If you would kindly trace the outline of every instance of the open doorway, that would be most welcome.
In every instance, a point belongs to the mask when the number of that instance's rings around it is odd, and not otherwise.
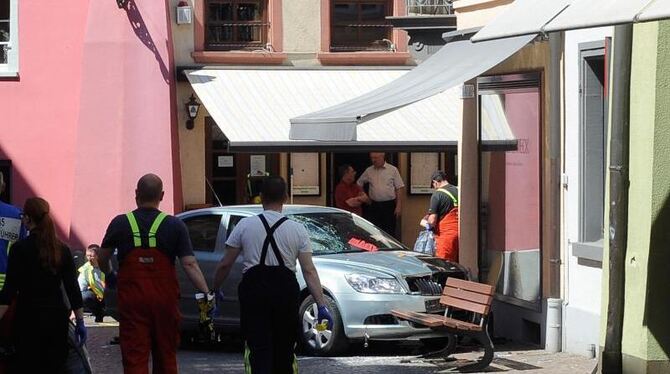
[[[329,170],[327,176],[327,206],[334,206],[334,193],[336,185],[339,183],[340,179],[338,172],[339,167],[344,164],[350,164],[357,172],[357,179],[371,164],[369,152],[347,152],[345,153],[328,153],[328,160]],[[397,153],[386,153],[386,162],[397,167],[397,163],[398,157]]]

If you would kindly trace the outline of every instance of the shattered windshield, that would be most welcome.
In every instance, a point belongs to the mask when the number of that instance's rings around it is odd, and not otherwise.
[[[289,215],[290,218],[305,225],[309,234],[314,255],[350,252],[376,251],[405,249],[403,245],[375,226],[357,216],[346,213],[305,213]]]

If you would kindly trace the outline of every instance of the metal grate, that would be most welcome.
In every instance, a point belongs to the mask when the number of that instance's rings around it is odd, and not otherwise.
[[[426,276],[422,277],[407,277],[406,280],[409,286],[411,292],[419,293],[423,296],[438,296],[442,294],[443,285],[433,280],[431,276]]]
[[[406,7],[408,15],[449,15],[453,14],[453,0],[406,0]]]

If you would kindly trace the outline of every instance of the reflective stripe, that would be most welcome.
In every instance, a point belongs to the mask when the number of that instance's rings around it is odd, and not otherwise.
[[[244,361],[245,369],[245,374],[250,374],[252,373],[251,369],[250,358],[250,351],[245,341]]]
[[[293,374],[298,374],[298,365],[297,358],[294,353],[293,366]]]
[[[0,290],[3,287],[5,282],[6,274],[0,274]]]
[[[141,247],[142,245],[139,227],[133,213],[129,211],[126,215],[126,216],[130,224],[133,237],[134,245],[136,247]]]
[[[445,193],[451,198],[453,202],[455,207],[458,207],[458,199],[451,193],[447,190],[441,188],[436,190]]]
[[[156,238],[156,234],[159,227],[162,222],[167,216],[165,213],[161,212],[159,214],[154,221],[150,229],[149,234],[149,247],[151,248],[155,248],[157,244]]]

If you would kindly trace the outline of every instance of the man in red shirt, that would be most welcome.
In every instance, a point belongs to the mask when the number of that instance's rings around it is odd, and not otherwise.
[[[336,187],[335,192],[335,206],[338,208],[349,211],[362,217],[362,205],[365,203],[369,203],[369,199],[363,190],[361,186],[355,183],[356,171],[348,164],[343,164],[338,169],[341,180]]]

